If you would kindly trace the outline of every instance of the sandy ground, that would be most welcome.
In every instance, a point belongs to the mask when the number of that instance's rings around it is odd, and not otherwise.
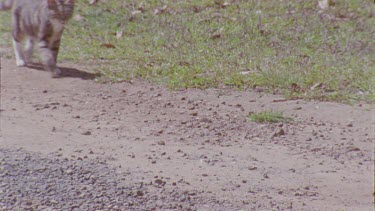
[[[371,105],[357,103],[352,106],[329,102],[309,102],[302,100],[286,100],[281,96],[250,92],[241,92],[223,89],[170,91],[163,86],[136,80],[131,83],[101,84],[94,82],[94,76],[87,67],[63,63],[63,78],[51,79],[50,74],[37,67],[15,67],[14,61],[1,59],[1,126],[0,141],[2,149],[21,149],[45,156],[52,154],[73,160],[101,160],[134,183],[153,184],[147,191],[167,196],[171,190],[194,193],[201,210],[271,210],[374,210],[374,120],[375,112]],[[263,124],[252,122],[247,118],[249,112],[258,112],[271,109],[282,112],[295,120],[289,123]]]

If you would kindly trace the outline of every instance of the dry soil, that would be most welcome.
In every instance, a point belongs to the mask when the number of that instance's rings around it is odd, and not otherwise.
[[[374,110],[372,105],[361,103],[347,105],[330,102],[319,102],[299,100],[286,100],[281,96],[249,91],[241,92],[228,89],[189,90],[171,91],[163,86],[138,80],[128,83],[97,83],[88,67],[71,64],[62,64],[63,78],[53,79],[38,66],[18,68],[12,60],[2,59],[1,63],[0,210],[113,210],[318,210],[374,210]],[[272,124],[251,122],[247,114],[266,110],[283,111],[285,116],[293,118],[292,122]]]

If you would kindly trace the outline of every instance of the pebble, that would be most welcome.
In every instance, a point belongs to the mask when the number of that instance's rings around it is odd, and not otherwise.
[[[91,131],[85,131],[87,132],[83,132],[82,135],[92,135]]]
[[[181,197],[185,197],[182,191],[176,192],[172,195],[163,196],[163,203],[158,204],[154,199],[160,197],[160,193],[154,193],[150,194],[147,190],[147,186],[129,182],[124,187],[121,182],[128,179],[125,175],[119,175],[114,168],[110,168],[107,164],[103,164],[99,161],[91,160],[71,160],[57,157],[56,153],[51,153],[46,156],[22,150],[8,149],[0,149],[0,168],[1,172],[0,193],[0,210],[152,210],[156,207],[161,210],[171,210],[173,203],[178,203]],[[188,196],[192,199],[182,203],[183,207],[189,210],[197,210],[199,206],[196,204],[204,204],[204,200],[197,197],[195,195]],[[158,179],[154,183],[160,188],[166,185],[165,181]]]

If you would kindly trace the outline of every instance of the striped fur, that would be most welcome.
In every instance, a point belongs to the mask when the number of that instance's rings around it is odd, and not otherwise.
[[[74,0],[6,0],[1,2],[0,3],[0,10],[12,10],[12,31],[13,43],[17,66],[24,66],[28,64],[31,58],[34,44],[37,45],[42,63],[46,70],[52,72],[54,77],[59,76],[62,72],[57,68],[56,64],[61,38],[66,22],[72,17],[74,8]],[[24,42],[25,46],[21,46]]]

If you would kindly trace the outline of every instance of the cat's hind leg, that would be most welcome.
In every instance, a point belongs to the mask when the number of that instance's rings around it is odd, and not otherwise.
[[[26,63],[27,64],[31,62],[32,55],[33,51],[33,42],[32,38],[28,37],[26,40],[25,44],[24,55],[24,60]]]
[[[23,57],[22,47],[21,43],[16,41],[17,40],[13,40],[13,44],[16,60],[16,65],[19,66],[25,66],[26,64],[26,63]]]
[[[22,47],[20,43],[14,40],[13,39],[13,44],[16,60],[16,65],[19,66],[25,66],[26,64],[26,63],[23,58],[22,51]]]
[[[53,52],[49,47],[47,42],[45,41],[40,41],[38,44],[40,55],[44,68],[48,71],[52,73],[52,77],[56,78],[61,76],[61,70],[57,68],[56,63],[55,57]]]

